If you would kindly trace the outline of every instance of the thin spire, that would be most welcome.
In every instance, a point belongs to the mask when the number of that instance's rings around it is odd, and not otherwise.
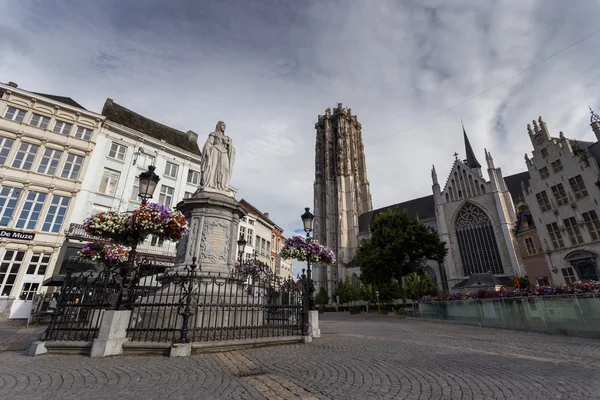
[[[461,123],[462,125],[465,144],[467,166],[470,168],[481,168],[481,166],[477,160],[474,153],[467,136],[466,131],[463,124],[461,118]]]

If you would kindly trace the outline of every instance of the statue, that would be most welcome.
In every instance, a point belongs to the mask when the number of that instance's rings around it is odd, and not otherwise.
[[[211,189],[221,191],[228,192],[235,158],[235,150],[232,144],[231,138],[225,135],[225,131],[226,125],[223,121],[219,121],[216,126],[215,131],[209,134],[202,151],[201,168],[201,189]]]

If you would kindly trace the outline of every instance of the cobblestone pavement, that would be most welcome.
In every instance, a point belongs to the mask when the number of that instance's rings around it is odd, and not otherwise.
[[[95,359],[83,356],[45,355],[34,358],[26,357],[22,351],[0,351],[0,399],[14,400],[27,399],[210,399],[442,399],[600,399],[600,341],[584,339],[408,320],[372,315],[327,314],[322,315],[321,325],[323,337],[308,345],[290,345],[172,359],[160,356],[152,357],[133,356]]]

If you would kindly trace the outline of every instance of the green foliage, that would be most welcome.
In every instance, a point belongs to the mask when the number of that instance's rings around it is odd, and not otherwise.
[[[379,298],[380,302],[389,302],[393,300],[398,299],[402,297],[402,289],[397,279],[393,278],[387,282],[379,283],[374,287],[379,291]]]
[[[371,301],[375,300],[375,293],[372,285],[363,283],[360,288],[360,292],[359,297],[360,300],[366,300]]]
[[[363,242],[357,251],[356,260],[361,269],[362,278],[364,282],[379,285],[387,283],[394,277],[399,283],[403,277],[415,271],[416,265],[428,259],[443,262],[448,250],[445,243],[441,241],[437,233],[415,219],[411,219],[406,210],[402,210],[398,207],[394,207],[377,215],[370,226],[372,236]]]
[[[325,287],[321,287],[315,298],[317,304],[321,306],[325,306],[329,301],[329,296],[326,288]]]
[[[357,287],[353,285],[351,279],[347,275],[344,281],[340,280],[334,293],[334,296],[339,296],[339,303],[343,304],[359,300],[360,298],[360,291]]]
[[[419,286],[417,291],[417,272],[414,272],[408,275],[405,279],[405,286],[406,292],[408,297],[413,300],[417,300],[418,294],[420,297],[427,296],[434,296],[438,294],[438,290],[435,284],[429,275],[422,269],[418,271],[419,277]]]
[[[518,279],[519,285],[521,289],[525,289],[531,286],[531,284],[527,276],[523,277],[518,277]]]

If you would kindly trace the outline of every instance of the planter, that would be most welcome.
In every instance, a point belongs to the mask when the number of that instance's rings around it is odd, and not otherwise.
[[[350,314],[360,314],[361,312],[362,311],[358,310],[351,309],[350,312]]]

